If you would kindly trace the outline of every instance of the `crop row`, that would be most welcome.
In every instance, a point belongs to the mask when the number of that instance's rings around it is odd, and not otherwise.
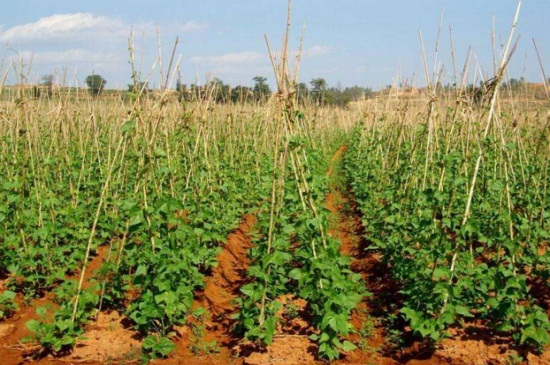
[[[430,112],[413,115],[403,106],[398,113],[374,114],[354,132],[346,158],[347,173],[361,212],[371,250],[379,250],[400,290],[399,315],[418,337],[436,342],[449,335],[448,328],[480,324],[477,320],[499,332],[512,336],[517,342],[538,348],[550,342],[549,334],[550,324],[543,293],[548,292],[550,275],[548,249],[550,218],[549,166],[550,148],[550,132],[540,112],[514,111],[514,119],[500,108],[484,136],[486,109],[458,103],[449,107],[439,106]]]

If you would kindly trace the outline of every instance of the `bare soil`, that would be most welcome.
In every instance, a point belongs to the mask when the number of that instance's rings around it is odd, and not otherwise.
[[[85,339],[77,340],[76,345],[71,354],[63,360],[80,362],[84,361],[93,362],[98,360],[102,363],[129,361],[139,359],[141,352],[141,339],[129,326],[130,322],[118,313],[113,311],[109,313],[100,313],[95,321],[88,325],[85,334]]]

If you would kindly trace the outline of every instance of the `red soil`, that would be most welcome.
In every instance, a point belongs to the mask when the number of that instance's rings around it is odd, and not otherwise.
[[[178,335],[175,341],[177,347],[174,353],[167,359],[153,361],[154,364],[243,364],[245,360],[234,357],[233,352],[237,339],[233,338],[232,331],[233,322],[230,316],[238,310],[232,302],[238,296],[240,287],[246,282],[246,273],[249,265],[248,252],[252,245],[249,235],[256,221],[255,217],[247,215],[236,230],[230,234],[227,241],[218,257],[218,266],[213,269],[211,275],[206,278],[204,292],[197,293],[194,308],[202,307],[208,310],[209,315],[199,320],[190,318],[189,325],[175,329]],[[71,354],[57,358],[50,356],[39,359],[34,358],[39,347],[20,343],[21,339],[32,334],[25,328],[25,322],[38,317],[35,313],[35,307],[53,305],[49,297],[34,300],[29,306],[20,305],[21,309],[10,319],[0,323],[0,364],[4,365],[27,364],[55,365],[75,363],[92,365],[109,363],[114,364],[123,363],[127,364],[138,363],[140,359],[141,342],[136,333],[130,329],[129,321],[115,312],[99,314],[96,319],[87,325],[84,340],[79,340]],[[108,255],[108,247],[100,247],[97,254],[88,263],[84,278],[83,288],[89,287],[94,273],[101,268]],[[190,348],[194,345],[199,347],[206,342],[216,340],[220,353],[205,354],[193,353]],[[193,338],[192,325],[204,325],[204,336],[200,338]],[[79,280],[81,274],[77,273],[68,279]],[[0,292],[4,286],[0,285]]]
[[[259,352],[254,353],[244,360],[244,364],[249,365],[258,365],[279,364],[292,365],[315,364],[323,364],[320,362],[316,361],[313,354],[317,351],[316,347],[307,336],[299,335],[280,335],[275,337],[273,343],[267,347],[266,352],[261,353]]]

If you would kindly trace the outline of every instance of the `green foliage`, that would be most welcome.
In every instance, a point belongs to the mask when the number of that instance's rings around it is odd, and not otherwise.
[[[67,282],[67,284],[59,288],[56,292],[56,296],[60,304],[60,308],[54,311],[53,316],[47,316],[48,310],[46,307],[38,307],[35,312],[42,318],[39,320],[31,320],[26,322],[26,326],[33,334],[33,339],[37,341],[46,351],[50,351],[54,353],[62,353],[71,349],[75,344],[77,338],[83,335],[84,331],[84,326],[94,313],[99,301],[99,296],[95,293],[95,289],[91,288],[80,293],[80,298],[74,321],[72,320],[73,306],[71,301],[74,297],[76,293],[76,282]]]
[[[253,79],[255,83],[253,90],[254,94],[257,99],[257,100],[261,100],[265,101],[271,95],[271,91],[269,86],[267,83],[267,78],[261,76],[257,76],[253,78]]]
[[[188,325],[191,327],[192,333],[189,338],[191,343],[189,346],[190,351],[197,355],[209,354],[216,353],[220,352],[220,348],[218,344],[217,340],[206,341],[204,337],[206,333],[205,332],[206,325],[204,323],[206,319],[208,312],[203,308],[199,308],[194,310],[192,314],[194,318],[193,322]]]
[[[145,338],[142,343],[142,349],[154,359],[167,357],[171,352],[175,350],[175,344],[166,337],[159,337],[154,335],[150,335]]]
[[[463,219],[477,155],[467,148],[472,143],[471,136],[453,134],[453,129],[442,127],[432,132],[440,143],[427,146],[428,131],[425,125],[405,125],[398,121],[381,119],[373,125],[355,131],[345,162],[347,173],[362,213],[370,249],[380,250],[395,282],[400,283],[403,301],[400,313],[417,337],[437,342],[448,335],[447,329],[475,319],[484,320],[498,331],[509,334],[519,343],[537,347],[549,343],[548,332],[550,328],[547,314],[539,307],[540,299],[530,288],[530,284],[547,279],[546,255],[539,255],[538,250],[548,240],[545,228],[549,226],[550,195],[532,187],[547,184],[549,174],[548,165],[543,163],[531,146],[547,146],[548,142],[535,127],[517,132],[531,142],[521,150],[516,142],[501,146],[501,138],[482,141],[485,151],[479,172],[468,218]],[[502,137],[515,142],[513,130],[505,130]],[[464,124],[455,120],[454,130],[463,130]],[[511,178],[512,171],[518,174]]]
[[[344,107],[348,105],[351,102],[361,100],[361,99],[370,97],[373,95],[373,91],[369,88],[365,88],[355,85],[355,86],[343,88],[339,86],[337,87],[329,87],[327,81],[322,78],[317,78],[310,80],[311,90],[309,93],[314,102],[319,105],[328,105]]]
[[[144,81],[140,82],[136,82],[136,84],[128,84],[128,92],[137,95],[141,93],[142,94],[147,94],[152,90],[150,90],[148,82],[142,82]]]
[[[0,320],[4,319],[9,318],[19,309],[15,301],[16,293],[12,291],[6,290],[0,294]]]
[[[169,123],[161,122],[158,131],[162,138],[154,139],[151,134],[143,133],[143,118],[124,119],[110,110],[98,110],[93,127],[81,121],[77,106],[69,105],[66,134],[60,134],[42,114],[37,117],[36,134],[40,139],[22,139],[2,129],[0,148],[21,153],[0,155],[0,186],[0,270],[10,278],[5,284],[29,298],[54,290],[59,306],[51,315],[30,324],[36,339],[48,351],[61,352],[70,348],[88,320],[99,309],[115,309],[128,314],[137,330],[145,336],[167,337],[173,330],[173,326],[185,323],[195,292],[204,286],[204,277],[215,264],[219,248],[246,212],[254,211],[267,193],[256,188],[260,175],[257,158],[271,150],[270,143],[262,138],[265,128],[257,129],[258,117],[252,114],[233,119],[214,115],[209,123],[202,126],[179,114],[179,109],[171,109],[176,115]],[[90,236],[91,240],[90,261],[100,252],[106,252],[103,265],[97,272],[87,268],[86,289],[80,293],[78,310],[72,322],[72,310],[77,293],[74,282],[65,278],[79,276]],[[104,200],[93,236],[91,230],[102,193]],[[107,171],[111,165],[114,172],[106,191]],[[216,136],[216,143],[203,139],[204,134]],[[245,137],[233,132],[246,127]],[[117,147],[121,145],[119,158],[113,160]],[[97,285],[90,286],[92,276],[96,277]]]
[[[177,80],[176,89],[178,93],[178,100],[181,102],[206,101],[206,100],[220,104],[227,104],[231,103],[244,104],[250,104],[254,102],[264,102],[268,100],[271,95],[271,91],[269,86],[265,77],[258,76],[253,78],[255,85],[251,87],[240,85],[234,86],[224,83],[220,78],[214,78],[204,85],[191,84],[190,86],[183,84],[181,80]]]
[[[276,314],[282,307],[282,303],[276,299],[283,295],[294,294],[306,300],[312,317],[312,324],[319,330],[319,334],[310,337],[319,343],[319,356],[330,359],[338,358],[341,352],[351,351],[356,347],[350,342],[340,340],[351,332],[353,328],[349,322],[350,313],[366,294],[360,276],[351,271],[349,258],[342,255],[339,249],[339,242],[323,233],[328,226],[329,211],[322,209],[316,214],[310,210],[304,211],[298,191],[299,182],[292,178],[293,174],[292,169],[288,166],[280,212],[274,219],[274,238],[269,253],[265,239],[269,230],[269,216],[260,217],[258,228],[260,235],[251,255],[253,262],[249,269],[249,276],[255,280],[240,289],[245,296],[238,301],[242,311],[238,314],[239,328],[248,339],[270,345],[274,337],[278,318]],[[323,206],[328,188],[327,168],[328,156],[319,151],[306,147],[308,159],[306,174],[311,197],[318,207]],[[290,141],[291,148],[300,148],[309,142],[302,140]],[[258,305],[265,293],[266,298],[263,316]],[[271,179],[267,177],[263,180],[267,186],[271,186]]]
[[[99,96],[104,89],[105,86],[107,82],[101,75],[91,74],[93,75],[88,75],[85,80],[86,84],[88,87],[90,94],[94,96]]]

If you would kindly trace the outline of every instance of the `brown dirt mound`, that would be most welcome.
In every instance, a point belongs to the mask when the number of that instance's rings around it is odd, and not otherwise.
[[[309,339],[309,335],[315,333],[315,329],[311,326],[307,320],[308,312],[307,301],[292,294],[287,294],[276,298],[275,301],[281,303],[281,308],[276,314],[278,320],[273,341],[273,343],[265,348],[259,348],[253,344],[245,342],[241,342],[235,349],[236,354],[245,353],[250,353],[243,358],[244,364],[316,364],[315,355],[318,351],[318,345]]]
[[[24,304],[21,293],[17,295],[16,301],[20,309],[9,319],[0,324],[6,332],[0,339],[0,364],[5,365],[31,363],[48,365],[53,364],[64,364],[68,362],[95,364],[103,363],[120,358],[116,351],[118,349],[124,349],[124,345],[135,346],[138,342],[129,335],[116,330],[122,320],[120,317],[117,323],[112,323],[107,320],[117,314],[99,314],[98,321],[88,326],[85,336],[89,342],[78,340],[77,345],[73,353],[65,357],[55,358],[50,355],[44,358],[36,359],[40,350],[38,345],[22,342],[26,338],[31,338],[32,334],[25,325],[29,320],[40,318],[36,313],[36,307],[46,307],[54,310],[57,306],[53,301],[53,293],[46,293],[45,297],[35,299],[29,304]],[[106,259],[108,246],[101,246],[88,263],[84,277],[83,288],[88,288],[91,284],[91,279]],[[79,280],[81,274],[77,272],[66,279]],[[107,326],[105,321],[110,322]]]
[[[77,340],[76,346],[66,360],[70,361],[74,360],[79,361],[94,361],[102,363],[126,361],[138,359],[141,353],[141,342],[134,331],[130,329],[126,319],[116,312],[109,313],[100,313],[95,321],[87,325],[86,331],[83,339]]]
[[[307,314],[307,301],[301,298],[296,298],[293,294],[288,294],[275,299],[283,305],[276,314],[279,320],[275,332],[282,335],[300,334],[303,335],[310,334],[314,331],[309,324],[304,318]]]
[[[249,365],[267,365],[272,364],[283,365],[323,364],[315,360],[313,353],[316,352],[316,346],[307,336],[299,335],[281,335],[275,337],[273,343],[268,347],[264,353],[257,352],[252,354],[244,360],[244,364]]]
[[[10,324],[0,323],[0,340],[5,338],[12,334],[15,330],[16,328],[14,324]]]

